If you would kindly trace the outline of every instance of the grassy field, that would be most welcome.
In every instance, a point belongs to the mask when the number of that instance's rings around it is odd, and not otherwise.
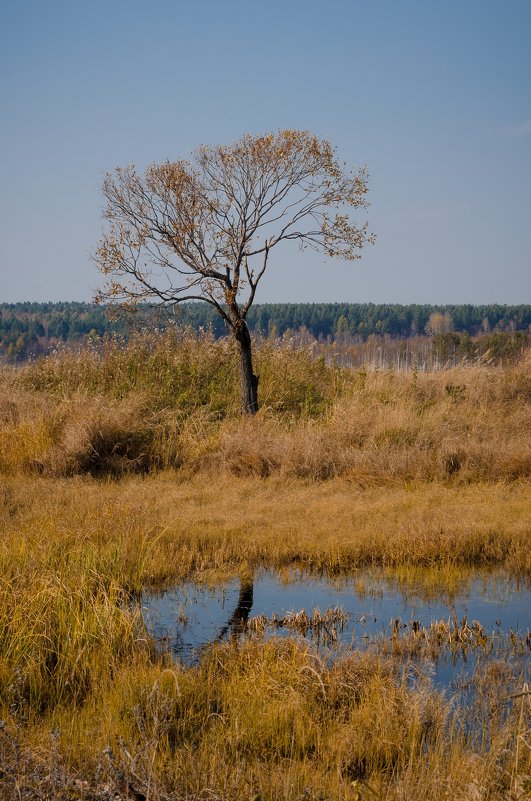
[[[227,343],[165,336],[131,343],[99,343],[76,354],[59,354],[17,370],[5,368],[0,379],[0,798],[236,800],[346,799],[522,799],[530,796],[529,695],[511,700],[516,680],[506,664],[491,664],[477,680],[474,707],[463,717],[425,681],[413,688],[404,683],[393,655],[357,652],[330,666],[307,646],[277,640],[216,646],[198,667],[184,669],[156,651],[134,598],[144,589],[193,577],[214,582],[259,566],[300,567],[337,574],[373,564],[398,572],[404,582],[421,571],[427,586],[450,587],[471,567],[501,567],[528,580],[531,575],[530,405],[531,379],[528,361],[507,368],[479,366],[429,373],[340,371],[299,351],[264,348],[257,354],[263,407],[254,420],[239,416],[235,362]]]
[[[364,484],[455,479],[461,483],[477,481],[512,481],[530,476],[531,444],[529,437],[531,385],[529,357],[515,366],[504,368],[482,366],[444,370],[435,373],[339,370],[311,357],[304,351],[263,346],[256,354],[262,409],[254,419],[240,417],[236,363],[230,342],[167,335],[130,341],[128,347],[112,340],[75,353],[61,353],[16,370],[5,368],[0,385],[0,472],[69,476],[78,474],[115,475],[171,467],[190,473],[203,472],[322,480],[345,475]]]

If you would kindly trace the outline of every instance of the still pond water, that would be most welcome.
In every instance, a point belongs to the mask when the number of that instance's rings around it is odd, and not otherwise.
[[[471,572],[452,581],[452,589],[448,590],[448,582],[430,581],[430,574],[399,578],[382,572],[360,572],[348,578],[339,579],[293,572],[280,574],[273,571],[258,571],[252,578],[236,579],[215,588],[186,582],[161,593],[146,595],[141,599],[144,618],[155,639],[174,654],[175,658],[188,665],[196,663],[209,645],[234,637],[249,636],[306,638],[329,660],[352,649],[380,648],[395,653],[395,642],[414,641],[418,629],[427,642],[431,624],[446,624],[448,632],[469,631],[469,646],[461,647],[460,635],[451,647],[445,645],[446,635],[442,636],[442,647],[417,649],[412,658],[440,689],[468,681],[478,666],[501,659],[509,663],[520,677],[526,679],[531,664],[530,639],[531,584],[500,572],[493,573]],[[319,617],[313,611],[342,610],[330,614],[324,625],[312,627],[311,621]],[[477,642],[486,638],[484,647]]]

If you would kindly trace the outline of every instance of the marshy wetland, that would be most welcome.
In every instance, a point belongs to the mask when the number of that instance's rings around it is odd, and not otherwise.
[[[381,570],[355,571],[354,575],[339,577],[317,576],[285,570],[280,573],[269,571],[250,572],[228,582],[211,586],[186,581],[162,592],[147,593],[141,598],[143,615],[147,627],[163,650],[169,649],[175,658],[185,665],[197,664],[208,649],[218,643],[245,637],[260,641],[272,637],[296,637],[312,646],[329,663],[357,650],[371,650],[404,659],[419,671],[431,676],[434,686],[448,692],[469,682],[479,667],[506,658],[518,675],[528,671],[531,654],[531,583],[500,571],[455,571],[451,588],[447,582],[448,576],[437,585],[437,570],[410,571],[401,576]]]
[[[299,352],[265,346],[257,355],[264,408],[251,420],[239,416],[234,364],[228,343],[166,337],[125,347],[115,343],[57,355],[2,374],[0,393],[0,792],[2,798],[249,800],[480,799],[525,799],[531,788],[529,661],[531,394],[529,361],[501,368],[482,365],[430,373],[338,370]]]

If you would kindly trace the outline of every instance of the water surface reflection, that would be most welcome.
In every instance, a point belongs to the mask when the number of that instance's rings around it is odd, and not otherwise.
[[[528,669],[530,640],[528,634],[531,585],[504,573],[471,572],[451,584],[434,581],[428,572],[405,575],[366,571],[341,579],[297,573],[262,571],[213,588],[189,582],[159,593],[144,596],[142,601],[146,622],[155,637],[170,647],[175,656],[186,664],[196,663],[204,649],[213,643],[242,636],[295,636],[310,639],[329,659],[352,648],[377,647],[413,659],[423,659],[423,669],[431,674],[436,685],[445,686],[457,681],[466,681],[476,667],[490,660],[504,658],[519,671]],[[449,632],[470,631],[473,648],[463,640],[462,647],[444,647],[444,625],[441,636],[442,646],[436,649],[404,648],[406,635],[414,637],[431,628],[435,621],[447,623]],[[312,621],[316,609],[322,613],[332,609],[341,609],[337,624],[325,622],[321,627],[284,625],[286,620]]]

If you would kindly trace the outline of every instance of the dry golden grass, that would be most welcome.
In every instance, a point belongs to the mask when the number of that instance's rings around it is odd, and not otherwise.
[[[110,577],[129,589],[181,579],[205,570],[237,571],[244,563],[283,566],[298,564],[312,569],[342,572],[364,565],[403,566],[477,566],[502,565],[516,572],[531,572],[530,522],[531,488],[524,481],[451,486],[439,483],[359,487],[358,482],[342,478],[325,482],[222,476],[216,480],[201,474],[183,482],[177,473],[168,472],[145,478],[131,477],[114,483],[86,478],[60,479],[23,477],[3,479],[0,492],[0,565],[3,576],[40,569],[68,557],[67,571],[84,570],[87,558],[96,574]]]
[[[446,702],[427,686],[406,688],[390,656],[359,653],[330,667],[299,645],[276,641],[216,648],[198,668],[182,669],[157,653],[143,626],[134,595],[144,588],[193,577],[211,580],[264,565],[341,573],[372,564],[393,570],[404,584],[421,570],[427,593],[451,588],[470,566],[500,566],[517,574],[531,575],[529,402],[531,395],[529,367],[457,369],[433,374],[337,371],[297,353],[265,348],[259,354],[263,408],[254,420],[239,416],[233,359],[227,344],[163,339],[124,348],[110,342],[101,353],[63,354],[3,375],[0,381],[0,713],[0,798],[125,799],[135,791],[151,801],[179,800],[248,801],[260,791],[267,801],[468,799],[524,799],[531,758],[525,734],[528,695],[511,709],[504,700],[515,677],[500,664],[480,685],[472,732],[460,723]]]
[[[253,420],[238,413],[236,378],[230,344],[187,339],[177,343],[164,338],[131,344],[127,348],[111,347],[101,355],[90,350],[48,358],[17,371],[7,370],[0,384],[0,411],[4,424],[0,434],[0,473],[35,472],[58,476],[88,473],[117,475],[173,466],[189,472],[324,479],[344,475],[365,482],[425,480],[480,481],[514,480],[531,475],[531,373],[528,360],[507,368],[469,367],[431,373],[359,372],[330,368],[300,352],[265,347],[258,351],[263,408]]]
[[[3,758],[0,788],[8,801],[22,788],[25,798],[148,798],[159,801],[210,798],[219,801],[251,801],[259,792],[264,801],[318,799],[357,801],[364,798],[423,800],[460,799],[493,801],[525,799],[525,778],[531,767],[529,748],[514,749],[514,738],[525,734],[527,697],[507,712],[508,677],[497,671],[476,698],[474,711],[459,716],[444,699],[423,685],[409,690],[392,661],[369,653],[352,655],[328,667],[309,648],[287,641],[221,646],[213,650],[197,668],[183,670],[174,665],[151,665],[129,659],[110,681],[95,684],[83,707],[57,707],[53,715],[54,736],[34,727],[28,736],[12,717],[0,735],[0,752]],[[472,734],[466,728],[474,714],[491,722]],[[30,795],[36,780],[46,796]]]

